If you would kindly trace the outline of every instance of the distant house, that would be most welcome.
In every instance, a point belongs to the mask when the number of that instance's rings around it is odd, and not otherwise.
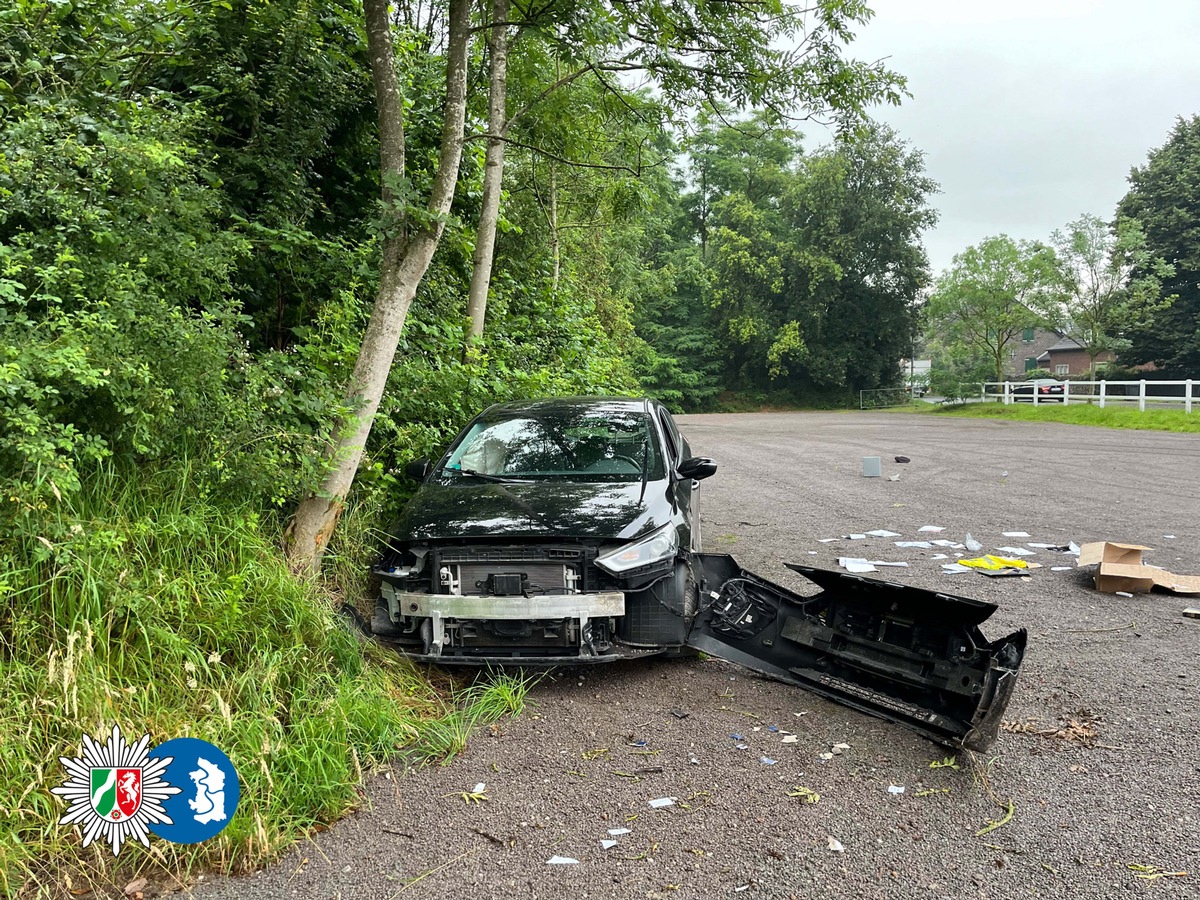
[[[1040,367],[1039,358],[1051,348],[1063,340],[1064,336],[1059,331],[1037,328],[1025,328],[1018,340],[1011,345],[1006,373],[1006,378],[1013,380],[1024,379],[1024,373]]]
[[[1086,347],[1072,338],[1063,335],[1060,340],[1048,348],[1036,358],[1037,367],[1050,371],[1056,376],[1087,375],[1091,369],[1091,362]],[[1108,351],[1101,351],[1096,357],[1095,361],[1097,365],[1114,361],[1115,357],[1113,353]]]

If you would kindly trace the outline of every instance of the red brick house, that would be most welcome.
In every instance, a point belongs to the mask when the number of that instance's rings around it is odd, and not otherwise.
[[[1036,367],[1044,369],[1059,377],[1088,374],[1091,370],[1091,360],[1085,346],[1072,338],[1062,335],[1059,340],[1036,357]],[[1115,355],[1109,351],[1101,351],[1096,357],[1095,362],[1097,366],[1114,361]]]

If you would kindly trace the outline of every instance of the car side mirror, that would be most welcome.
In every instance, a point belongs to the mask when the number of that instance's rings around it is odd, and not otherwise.
[[[680,478],[698,480],[706,478],[716,473],[717,469],[717,464],[709,458],[701,457],[691,457],[682,461],[677,468]]]
[[[422,482],[429,474],[432,467],[430,461],[426,458],[422,458],[406,464],[405,472],[409,477]]]

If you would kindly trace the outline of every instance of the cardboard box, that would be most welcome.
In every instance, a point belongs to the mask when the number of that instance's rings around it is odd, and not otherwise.
[[[1105,541],[1083,544],[1076,565],[1080,567],[1098,564],[1095,580],[1095,588],[1101,592],[1112,593],[1122,591],[1130,593],[1143,593],[1151,591],[1155,587],[1181,594],[1200,594],[1200,576],[1176,575],[1161,568],[1143,563],[1142,553],[1153,548]]]

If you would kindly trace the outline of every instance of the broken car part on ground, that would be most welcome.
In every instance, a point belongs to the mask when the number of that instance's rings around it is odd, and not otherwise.
[[[407,506],[376,571],[381,586],[371,631],[412,658],[441,663],[534,665],[595,663],[697,649],[743,665],[869,713],[906,725],[939,742],[978,750],[991,744],[1013,689],[1025,648],[1024,630],[990,643],[977,627],[997,609],[993,604],[801,566],[790,566],[824,590],[807,598],[746,572],[729,556],[700,553],[699,482],[717,471],[711,460],[694,457],[666,408],[650,400],[567,398],[496,405],[469,423],[435,465],[422,459],[408,468],[423,484]]]

